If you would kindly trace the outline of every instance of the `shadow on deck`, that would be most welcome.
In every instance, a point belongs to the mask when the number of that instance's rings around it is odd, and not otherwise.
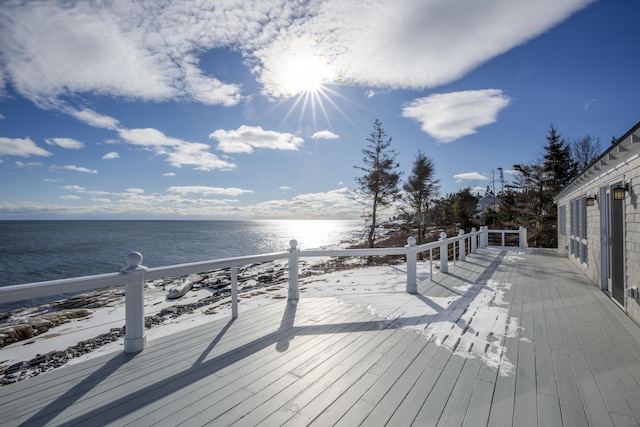
[[[450,267],[450,272],[420,283],[418,295],[380,294],[366,295],[355,305],[353,295],[346,303],[339,294],[315,299],[302,297],[298,304],[278,300],[263,307],[242,313],[238,319],[217,321],[151,342],[146,350],[136,355],[110,354],[0,389],[1,425],[207,425],[362,425],[577,425],[640,425],[640,329],[585,277],[555,251],[488,248]]]

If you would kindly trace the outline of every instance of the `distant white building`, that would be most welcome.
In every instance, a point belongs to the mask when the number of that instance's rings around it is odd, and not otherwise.
[[[487,193],[476,203],[476,217],[480,217],[488,210],[495,210],[495,211],[499,210],[500,204],[500,199],[496,196],[491,193]]]
[[[640,286],[640,206],[638,198],[640,194],[640,123],[638,123],[616,142],[612,145],[583,172],[560,192],[555,199],[558,207],[558,248],[574,263],[601,289],[636,322],[640,324],[640,297],[638,293]]]

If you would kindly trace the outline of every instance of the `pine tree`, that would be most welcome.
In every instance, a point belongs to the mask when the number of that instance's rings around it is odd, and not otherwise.
[[[546,186],[550,193],[551,198],[555,197],[570,181],[577,176],[577,166],[572,157],[570,145],[562,138],[553,125],[551,125],[547,139],[547,143],[545,150],[543,167],[546,174],[547,181]]]
[[[457,192],[453,197],[453,204],[452,206],[455,224],[459,228],[469,232],[471,228],[475,226],[473,219],[476,212],[476,208],[479,198],[471,193],[470,189],[466,188]]]
[[[379,210],[389,205],[400,197],[398,185],[401,174],[396,169],[400,166],[396,161],[397,153],[390,147],[392,139],[385,132],[380,121],[376,119],[373,126],[373,131],[367,139],[368,145],[362,150],[364,166],[353,166],[363,171],[365,175],[355,178],[360,191],[370,202],[369,210],[365,215],[368,221],[367,240],[370,248],[374,248],[376,235],[375,231],[378,224],[378,218]]]
[[[557,207],[554,201],[556,195],[577,176],[577,165],[572,156],[570,145],[562,138],[552,124],[547,137],[543,158],[530,164],[522,164],[514,165],[514,169],[520,173],[517,179],[519,190],[516,196],[522,225],[528,228],[528,234],[531,246],[546,247],[557,247]]]
[[[406,204],[406,213],[411,217],[418,228],[418,236],[417,243],[422,245],[426,233],[427,223],[427,214],[429,210],[432,199],[437,195],[439,187],[437,179],[434,179],[435,171],[435,166],[433,160],[419,151],[414,161],[411,174],[403,186],[405,196],[404,197]]]

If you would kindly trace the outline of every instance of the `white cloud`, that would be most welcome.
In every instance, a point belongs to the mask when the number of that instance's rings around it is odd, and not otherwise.
[[[66,195],[58,197],[63,200],[79,200],[83,199],[79,196],[75,195]]]
[[[101,157],[104,160],[116,159],[120,157],[118,153],[116,152],[110,152]]]
[[[477,172],[470,172],[466,173],[463,173],[454,175],[454,179],[456,179],[458,183],[462,180],[488,180],[488,177]]]
[[[61,189],[71,191],[81,192],[85,192],[86,190],[85,188],[78,185],[66,185],[68,186],[64,186],[58,187]]]
[[[273,218],[277,219],[304,218],[310,219],[319,218],[350,219],[359,219],[363,207],[362,202],[353,191],[347,188],[341,188],[325,192],[301,194],[289,199],[272,200],[236,209],[236,215],[248,218]],[[380,213],[383,215],[392,214],[392,211]]]
[[[28,169],[33,169],[40,168],[44,165],[40,162],[29,162],[25,163],[20,161],[16,161],[15,163],[16,167]]]
[[[75,140],[71,138],[54,138],[48,139],[48,138],[44,141],[50,145],[55,145],[63,148],[70,149],[79,149],[84,148],[85,144],[83,142]]]
[[[339,138],[339,135],[334,134],[334,133],[327,130],[322,130],[324,131],[319,131],[314,133],[311,137],[313,139],[335,139]]]
[[[479,195],[482,196],[484,195],[487,189],[486,187],[476,186],[472,187],[474,188],[470,188],[470,192],[473,194]]]
[[[243,206],[234,205],[238,200],[210,198],[217,190],[208,191],[205,187],[173,187],[175,191],[169,191],[165,194],[153,193],[149,194],[125,192],[117,193],[86,189],[80,186],[67,186],[60,189],[92,196],[84,204],[64,205],[53,205],[36,202],[0,202],[0,216],[11,217],[19,212],[42,216],[55,214],[69,217],[93,215],[106,215],[116,218],[122,215],[127,218],[135,217],[146,218],[150,216],[160,218],[176,218],[176,216],[187,218],[293,219],[299,218],[314,219],[361,219],[362,204],[354,193],[346,187],[321,193],[302,194],[289,199],[272,200]],[[220,189],[219,195],[223,196],[246,190],[238,189]],[[191,197],[191,195],[202,195],[208,197]],[[188,191],[190,188],[201,192]]]
[[[0,120],[5,119],[5,116],[1,114],[0,115]],[[0,81],[1,83],[1,79]]]
[[[591,107],[597,103],[597,99],[590,99],[584,103],[583,108],[583,109],[587,110],[591,108]]]
[[[175,173],[171,172],[167,173],[162,174],[162,176],[167,177],[175,177],[176,175]]]
[[[241,98],[239,85],[224,82],[206,72],[199,62],[199,55],[216,48],[239,49],[262,85],[264,93],[273,96],[288,95],[291,83],[289,67],[281,67],[285,61],[304,57],[322,65],[324,78],[336,83],[383,88],[426,88],[453,82],[481,64],[545,32],[595,0],[526,0],[469,2],[433,0],[401,0],[390,2],[371,0],[333,0],[304,2],[244,0],[209,0],[195,4],[188,0],[177,0],[170,2],[33,2],[4,4],[0,24],[3,29],[3,42],[0,49],[4,62],[0,83],[9,82],[21,94],[37,102],[70,94],[89,93],[143,100],[191,99],[206,104],[236,105]]]
[[[139,194],[143,194],[146,192],[142,189],[138,188],[129,188],[125,190],[125,193]]]
[[[0,156],[16,156],[20,157],[43,156],[49,156],[53,154],[39,147],[28,137],[23,139],[19,138],[14,138],[0,137]]]
[[[130,144],[148,147],[176,147],[186,142],[175,138],[168,137],[156,129],[150,128],[143,128],[139,129],[120,129],[119,132],[120,137]]]
[[[420,98],[404,105],[403,110],[403,116],[414,119],[421,124],[421,129],[440,142],[445,143],[476,133],[477,128],[496,122],[498,112],[510,104],[510,98],[504,95],[501,90],[493,89],[455,92],[442,94],[434,94],[424,98]]]
[[[50,170],[54,171],[63,170],[75,171],[85,173],[93,174],[97,174],[99,172],[96,170],[94,170],[74,165],[63,165],[65,166],[52,165],[50,169]]]
[[[118,120],[112,117],[106,115],[100,114],[90,109],[75,110],[75,109],[68,108],[64,110],[69,114],[81,121],[89,125],[94,127],[107,129],[114,130],[118,128],[119,122]]]
[[[0,26],[4,27],[2,52],[6,60],[6,71],[16,89],[26,97],[36,100],[54,98],[71,93],[95,93],[122,97],[157,101],[187,96],[208,104],[235,105],[239,99],[238,86],[220,83],[217,79],[203,74],[191,52],[200,50],[205,47],[198,42],[198,32],[203,37],[203,41],[211,47],[212,37],[206,37],[209,27],[187,5],[165,8],[151,2],[136,4],[131,2],[103,5],[80,2],[73,5],[59,5],[53,2],[6,6]],[[181,24],[179,32],[175,27],[180,21],[192,17],[188,25]],[[178,12],[174,17],[169,14]]]
[[[210,134],[209,138],[218,140],[217,148],[222,151],[228,153],[252,153],[255,148],[282,150],[297,150],[304,140],[289,133],[281,133],[273,131],[265,131],[261,127],[257,127],[242,125],[236,130],[217,130]]]
[[[209,196],[213,195],[236,196],[246,193],[253,193],[253,190],[248,190],[237,188],[224,188],[204,186],[172,186],[166,190],[171,193],[186,194],[192,194],[192,193],[205,195]]]
[[[322,58],[332,67],[339,83],[392,88],[422,88],[438,86],[455,81],[479,65],[539,35],[591,2],[591,0],[569,0],[565,1],[543,0],[534,3],[528,0],[468,2],[432,0],[366,1],[331,0],[319,3],[311,2],[306,15],[302,14],[279,32],[276,39],[259,47],[254,54],[259,60],[260,80],[265,86],[265,92],[277,96],[280,90],[287,85],[287,74],[279,72],[280,63],[295,51]]]
[[[169,163],[175,167],[192,166],[197,170],[209,171],[217,169],[226,170],[234,169],[236,165],[226,160],[220,158],[209,151],[211,147],[207,144],[202,143],[190,142],[179,139],[166,136],[161,132],[152,128],[146,128],[144,129],[120,129],[119,132],[120,137],[127,142],[134,145],[152,148],[158,155],[165,155]]]

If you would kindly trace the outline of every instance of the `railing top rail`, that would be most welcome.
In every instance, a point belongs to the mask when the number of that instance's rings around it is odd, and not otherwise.
[[[27,299],[57,295],[83,292],[111,286],[123,285],[126,279],[124,273],[107,273],[98,275],[88,276],[31,283],[0,287],[0,303],[12,302]]]
[[[316,250],[303,250],[299,252],[299,257],[315,257],[338,256],[365,256],[388,255],[405,255],[407,250],[403,247],[395,247],[393,248],[371,248],[349,249],[338,249],[324,250],[320,249]]]
[[[126,280],[125,274],[118,272],[78,277],[0,287],[0,303],[5,303],[28,299],[89,291],[105,287],[123,285]],[[237,266],[262,262],[267,262],[285,258],[289,255],[288,251],[275,253],[238,257],[158,267],[146,269],[145,280],[150,280],[167,277],[178,277],[190,274]]]
[[[145,278],[150,280],[159,278],[170,277],[179,277],[188,274],[208,271],[249,264],[274,261],[279,259],[283,259],[289,257],[289,252],[274,252],[276,253],[263,254],[203,261],[150,268],[145,272]]]

